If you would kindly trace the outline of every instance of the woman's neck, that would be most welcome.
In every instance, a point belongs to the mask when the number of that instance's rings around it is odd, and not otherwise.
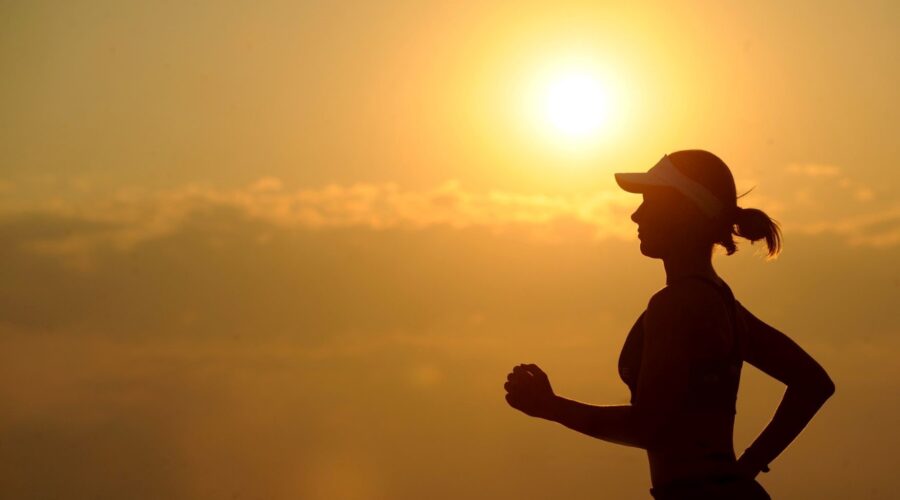
[[[706,276],[711,278],[718,282],[721,281],[712,266],[711,259],[711,255],[706,255],[702,253],[691,253],[693,254],[679,255],[663,258],[664,266],[666,274],[666,284],[668,285],[684,277],[696,275]]]

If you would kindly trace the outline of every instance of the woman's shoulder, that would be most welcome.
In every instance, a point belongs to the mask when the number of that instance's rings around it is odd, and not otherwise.
[[[720,292],[716,290],[712,284],[699,279],[682,279],[670,284],[654,293],[648,304],[648,308],[695,311],[717,312],[720,308],[724,314],[723,302]]]

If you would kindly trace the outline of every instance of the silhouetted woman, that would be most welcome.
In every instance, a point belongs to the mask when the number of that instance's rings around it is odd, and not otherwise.
[[[619,374],[631,391],[631,405],[595,406],[554,395],[546,373],[532,363],[515,366],[505,384],[507,403],[529,415],[547,419],[596,438],[647,450],[652,486],[650,493],[655,499],[765,499],[770,497],[755,478],[795,438],[834,391],[833,382],[818,363],[786,335],[754,316],[736,300],[727,284],[715,272],[711,263],[714,245],[721,244],[730,256],[736,249],[733,234],[754,241],[765,239],[771,258],[780,252],[781,237],[778,225],[761,210],[738,207],[734,180],[728,166],[714,154],[700,150],[685,150],[666,155],[646,173],[615,173],[616,182],[626,191],[643,194],[643,202],[630,218],[638,224],[641,254],[663,260],[667,285],[654,294],[627,336],[619,360]],[[733,429],[738,386],[743,360],[787,385],[787,390],[770,423],[738,459],[733,448]]]

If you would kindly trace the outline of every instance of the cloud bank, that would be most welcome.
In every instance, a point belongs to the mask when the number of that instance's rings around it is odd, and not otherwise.
[[[557,242],[561,236],[554,227],[567,222],[582,227],[595,240],[634,241],[636,228],[629,217],[640,202],[640,196],[613,189],[584,194],[556,195],[516,193],[499,190],[472,192],[453,179],[431,189],[409,191],[392,182],[330,185],[319,188],[287,189],[280,179],[266,176],[244,187],[227,189],[203,184],[193,184],[158,190],[130,188],[96,189],[90,179],[31,179],[30,186],[41,185],[40,196],[27,202],[9,201],[0,205],[0,213],[9,220],[21,214],[69,220],[73,223],[65,233],[48,229],[24,242],[34,252],[74,257],[83,266],[89,265],[91,249],[106,246],[124,251],[141,242],[171,235],[192,216],[220,210],[232,211],[241,218],[264,222],[280,228],[314,229],[359,227],[377,230],[446,227],[459,229],[478,227],[496,231],[526,229],[534,238]],[[900,243],[900,202],[844,175],[842,169],[833,165],[793,164],[759,182],[753,179],[738,179],[739,193],[743,186],[753,186],[738,204],[763,209],[779,222],[786,234],[829,235],[852,246],[893,247]],[[21,182],[3,181],[6,190],[27,189]],[[256,235],[259,242],[266,242],[267,234]],[[765,194],[755,192],[763,183]]]

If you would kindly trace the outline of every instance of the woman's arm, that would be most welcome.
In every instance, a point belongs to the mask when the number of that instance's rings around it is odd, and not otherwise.
[[[595,438],[621,445],[645,449],[652,448],[663,419],[654,419],[653,415],[643,414],[631,405],[616,405],[600,406],[592,405],[557,396],[550,413],[546,418],[559,423],[571,429]]]
[[[644,422],[642,426],[632,405],[596,406],[565,398],[554,394],[547,376],[536,364],[524,364],[515,367],[509,375],[505,387],[507,391],[506,400],[513,407],[531,416],[557,422],[571,429],[592,437],[623,445],[642,448],[647,448],[649,432],[652,428],[651,422]]]
[[[748,332],[745,350],[745,360],[765,373],[787,385],[785,394],[770,422],[739,459],[742,468],[752,476],[762,470],[768,470],[767,465],[779,455],[799,434],[835,390],[834,384],[823,368],[808,354],[786,335],[757,318],[738,302],[738,308],[746,323]]]

